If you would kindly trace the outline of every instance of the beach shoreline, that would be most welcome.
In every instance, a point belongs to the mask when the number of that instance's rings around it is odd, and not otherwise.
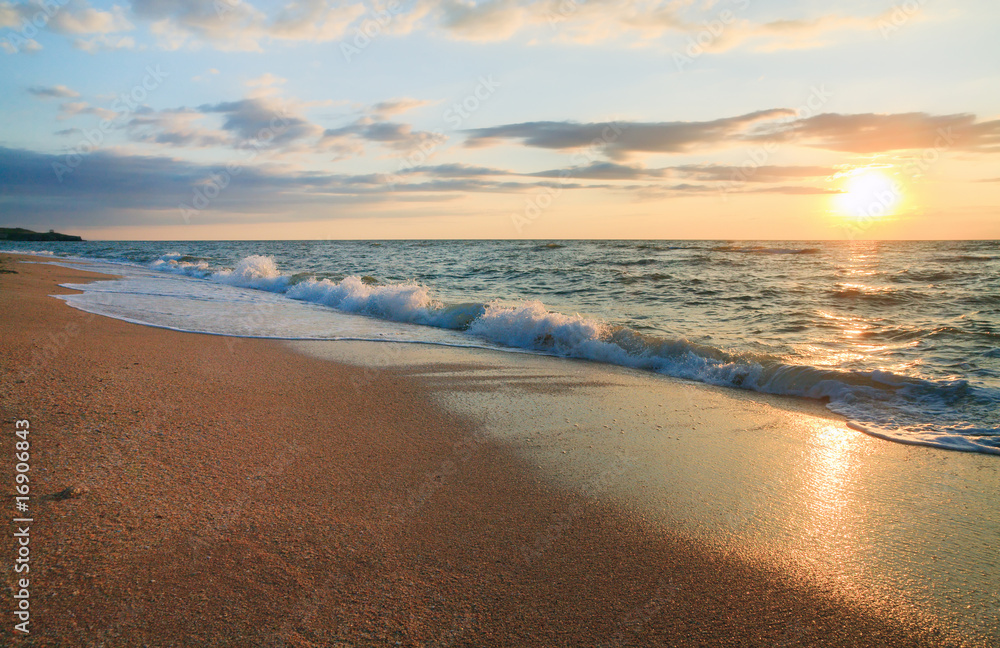
[[[703,542],[617,497],[602,498],[550,477],[544,457],[524,454],[516,437],[500,438],[468,411],[444,406],[437,386],[420,372],[339,362],[272,340],[223,338],[146,327],[77,311],[48,296],[66,291],[55,284],[98,279],[102,276],[51,265],[25,264],[6,254],[3,266],[17,273],[0,275],[4,316],[2,347],[5,437],[16,420],[30,420],[32,432],[32,504],[36,519],[32,541],[32,633],[14,638],[23,645],[54,646],[140,645],[299,646],[360,645],[665,645],[772,646],[785,645],[948,645],[936,619],[916,619],[849,600],[777,562],[769,564]],[[89,491],[76,499],[42,499],[73,485]],[[711,389],[686,387],[698,403]],[[16,547],[8,533],[2,551],[10,557]],[[948,452],[905,449],[926,458]],[[3,479],[13,483],[13,465],[7,462]],[[568,454],[553,445],[551,456]],[[487,381],[482,393],[497,392]]]

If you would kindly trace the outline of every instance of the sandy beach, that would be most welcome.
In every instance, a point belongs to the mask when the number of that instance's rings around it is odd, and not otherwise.
[[[531,357],[518,364],[516,381],[487,353],[417,349],[376,354],[377,362],[361,362],[363,343],[297,343],[200,335],[151,328],[84,313],[54,299],[59,283],[99,279],[98,275],[2,255],[0,317],[4,440],[12,446],[15,420],[31,421],[31,634],[13,637],[9,613],[2,629],[5,644],[46,646],[914,646],[987,645],[952,620],[864,593],[894,556],[865,560],[866,579],[807,567],[811,549],[855,529],[911,538],[907,561],[930,564],[940,528],[961,528],[958,516],[901,530],[884,525],[877,503],[902,488],[885,477],[919,466],[964,475],[986,494],[996,483],[995,459],[892,444],[854,432],[818,407],[780,410],[782,404],[668,380],[659,382],[657,401],[674,405],[665,421],[685,421],[686,436],[659,422],[677,445],[622,442],[637,430],[634,421],[617,430],[600,412],[583,415],[587,386],[607,381],[640,411],[648,404],[627,371],[601,377],[579,362],[566,371],[586,374],[573,384],[552,380],[537,363],[561,361]],[[789,541],[787,525],[765,522],[803,501],[768,499],[749,526],[719,504],[754,476],[780,494],[811,478],[791,457],[810,459],[809,448],[841,447],[854,463],[825,482],[816,501],[847,503]],[[795,447],[774,436],[737,457],[723,451],[720,425],[735,420],[749,440],[754,424],[787,428],[789,419],[825,431]],[[571,442],[523,429],[551,430],[561,418],[581,435]],[[521,393],[578,400],[510,400],[501,384],[516,384]],[[973,610],[975,628],[989,630],[996,610]],[[880,546],[878,537],[845,539],[838,547]],[[50,497],[74,485],[87,491],[77,498]],[[2,551],[12,563],[16,540],[7,532]],[[951,504],[976,501],[977,493],[955,492]],[[14,461],[5,461],[2,479],[13,484]],[[978,538],[985,552],[994,538],[989,526]],[[926,510],[920,497],[897,510]],[[849,526],[850,511],[873,523]],[[714,464],[701,461],[713,451],[726,456]],[[5,584],[14,591],[17,577],[8,567]],[[769,542],[789,551],[762,551]],[[553,401],[574,409],[545,409]],[[855,472],[861,481],[841,487]]]

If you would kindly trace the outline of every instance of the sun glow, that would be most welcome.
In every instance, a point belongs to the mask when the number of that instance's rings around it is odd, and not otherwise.
[[[844,192],[836,196],[836,205],[839,212],[844,216],[858,220],[876,219],[895,213],[903,198],[900,186],[881,170],[876,168],[862,167],[841,175],[846,177]]]

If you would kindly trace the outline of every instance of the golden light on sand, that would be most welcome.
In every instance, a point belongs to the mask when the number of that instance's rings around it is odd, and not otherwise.
[[[903,198],[902,187],[879,168],[861,167],[839,175],[846,178],[843,187],[843,192],[835,197],[837,211],[846,218],[858,220],[876,219],[896,213]]]

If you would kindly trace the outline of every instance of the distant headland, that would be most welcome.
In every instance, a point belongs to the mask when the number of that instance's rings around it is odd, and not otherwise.
[[[45,232],[36,232],[22,228],[0,228],[0,240],[17,241],[83,241],[82,237],[73,235],[69,235],[58,233],[52,230]]]

